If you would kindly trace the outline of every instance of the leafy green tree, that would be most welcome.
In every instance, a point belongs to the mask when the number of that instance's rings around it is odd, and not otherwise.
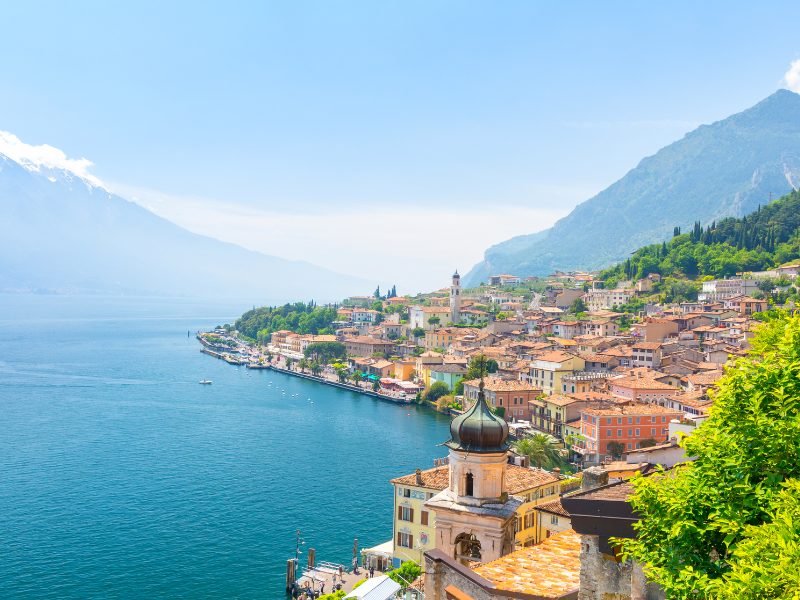
[[[436,381],[430,387],[425,394],[425,398],[427,401],[434,402],[441,397],[449,394],[450,390],[446,383],[440,381]]]
[[[357,385],[362,381],[363,377],[361,373],[357,371],[354,371],[350,376],[353,383]]]
[[[428,323],[435,326],[441,323],[441,318],[437,316],[433,316],[428,319]]]
[[[305,371],[309,366],[309,361],[305,358],[303,358],[298,361],[298,368],[299,368],[301,372],[306,372]]]
[[[680,442],[688,455],[696,458],[662,474],[634,479],[635,492],[629,500],[641,519],[636,525],[637,538],[620,541],[626,555],[643,563],[646,575],[665,589],[668,598],[785,598],[800,597],[797,573],[786,567],[795,564],[799,539],[795,523],[786,516],[796,514],[800,468],[800,317],[776,312],[769,315],[752,340],[752,351],[726,370],[715,395],[714,408],[708,420]]]
[[[576,298],[572,303],[568,311],[574,314],[583,313],[588,311],[588,307],[582,298]]]
[[[386,573],[389,578],[390,578],[400,585],[404,589],[408,588],[422,574],[422,569],[415,561],[404,561],[399,567]]]
[[[622,442],[612,441],[607,443],[607,450],[613,459],[619,460],[623,454],[625,450],[625,446]]]
[[[304,351],[305,356],[326,364],[346,358],[346,348],[344,344],[340,342],[331,341],[327,342],[317,342],[309,344]]]
[[[425,333],[425,329],[418,327],[417,327],[412,330],[412,334],[414,338],[419,338],[424,337]]]
[[[512,446],[513,450],[518,454],[528,457],[532,465],[541,468],[551,468],[562,465],[563,461],[559,452],[557,440],[547,434],[538,432],[517,441]]]
[[[485,355],[481,354],[475,356],[471,359],[465,376],[465,380],[479,379],[483,373],[483,375],[496,373],[499,369],[499,365],[495,359],[487,359]]]

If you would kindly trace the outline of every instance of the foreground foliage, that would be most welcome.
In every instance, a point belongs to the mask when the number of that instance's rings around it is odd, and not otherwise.
[[[662,586],[670,598],[800,598],[800,578],[795,570],[800,550],[800,316],[775,315],[761,326],[748,357],[737,360],[720,381],[711,417],[682,443],[688,455],[697,459],[660,475],[636,479],[631,504],[641,518],[636,526],[638,539],[622,541],[626,554],[644,564],[647,576]]]

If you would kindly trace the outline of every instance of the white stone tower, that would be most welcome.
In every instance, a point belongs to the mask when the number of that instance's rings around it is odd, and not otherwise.
[[[450,321],[454,324],[459,324],[461,319],[461,291],[460,276],[457,270],[456,270],[452,277],[452,281],[450,291]]]
[[[425,506],[436,513],[436,549],[465,564],[475,561],[485,563],[505,555],[514,549],[514,519],[520,501],[508,495],[506,483],[508,444],[508,427],[505,421],[491,412],[486,402],[481,378],[479,398],[471,409],[453,420],[450,427],[451,439],[445,444],[449,449],[449,487],[426,502]]]

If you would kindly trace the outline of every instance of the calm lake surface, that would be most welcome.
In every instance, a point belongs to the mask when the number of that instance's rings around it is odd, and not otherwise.
[[[422,408],[404,407],[277,373],[234,367],[200,353],[193,332],[231,321],[249,307],[152,299],[0,295],[0,598],[283,598],[284,561],[294,555],[296,528],[321,560],[350,562],[354,536],[364,548],[391,538],[392,496],[389,478],[432,466],[432,459],[447,454],[437,445],[448,439],[448,418]],[[202,378],[212,379],[213,386],[198,385]]]

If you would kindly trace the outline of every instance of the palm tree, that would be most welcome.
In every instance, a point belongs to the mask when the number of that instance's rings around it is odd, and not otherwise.
[[[317,362],[313,362],[311,365],[311,369],[312,375],[317,376],[319,376],[322,370],[322,369],[321,365]]]
[[[532,465],[541,468],[547,467],[551,468],[562,465],[562,459],[559,453],[558,442],[550,435],[543,433],[536,433],[518,441],[513,444],[513,448],[516,453],[528,457]]]
[[[308,360],[305,358],[299,359],[298,366],[301,372],[305,372],[306,368],[308,368],[309,364]]]

